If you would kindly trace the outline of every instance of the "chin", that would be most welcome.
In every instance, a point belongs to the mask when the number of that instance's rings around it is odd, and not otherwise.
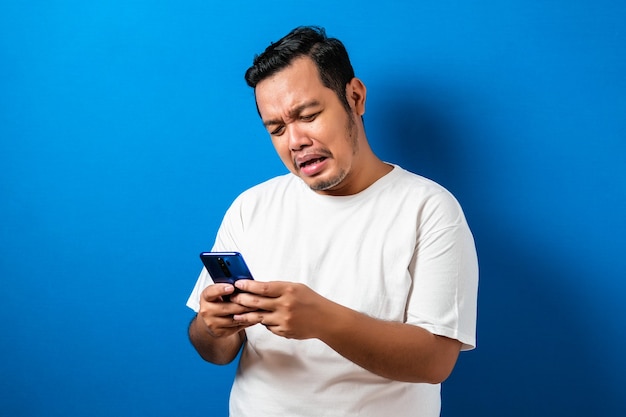
[[[310,181],[305,180],[308,186],[314,191],[321,192],[326,191],[330,191],[339,186],[344,180],[347,174],[343,170],[336,175],[328,178],[321,178],[316,180]]]

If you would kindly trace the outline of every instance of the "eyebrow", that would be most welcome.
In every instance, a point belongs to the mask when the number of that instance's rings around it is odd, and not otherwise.
[[[289,111],[289,118],[293,119],[304,111],[308,108],[318,106],[320,105],[320,101],[314,99],[309,101],[308,101],[297,106]],[[263,125],[266,127],[273,125],[282,124],[284,120],[280,119],[270,119],[272,120],[263,121]]]

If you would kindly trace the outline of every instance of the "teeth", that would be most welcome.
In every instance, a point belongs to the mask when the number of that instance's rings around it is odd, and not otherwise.
[[[305,162],[301,164],[301,168],[302,167],[318,162],[322,160],[324,158],[317,158]]]

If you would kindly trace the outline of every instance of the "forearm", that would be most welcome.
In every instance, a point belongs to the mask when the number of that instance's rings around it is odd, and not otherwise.
[[[435,335],[420,327],[402,323],[379,320],[339,305],[335,304],[328,312],[333,319],[328,322],[319,338],[344,357],[375,374],[394,380],[413,382],[440,383],[448,377],[456,362],[461,345],[458,341]]]
[[[192,344],[201,357],[205,360],[212,363],[221,365],[230,363],[237,355],[245,338],[245,333],[243,330],[237,333],[224,337],[215,337],[210,334],[207,327],[204,324],[196,315],[190,324],[188,330],[189,338]]]

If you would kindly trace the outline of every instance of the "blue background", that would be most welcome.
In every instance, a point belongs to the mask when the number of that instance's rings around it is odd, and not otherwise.
[[[284,171],[258,119],[252,93],[242,79],[253,55],[297,25],[318,24],[346,43],[357,73],[368,87],[366,126],[373,148],[384,158],[442,183],[459,198],[474,232],[481,262],[478,350],[462,354],[456,369],[443,388],[443,416],[620,416],[626,414],[624,303],[626,264],[626,4],[622,1],[402,1],[385,3],[323,0],[313,3],[174,0],[4,1],[0,4],[0,370],[0,414],[8,416],[225,416],[234,366],[219,367],[202,362],[187,342],[186,327],[192,313],[184,305],[200,269],[199,252],[210,248],[223,212],[240,191]]]

